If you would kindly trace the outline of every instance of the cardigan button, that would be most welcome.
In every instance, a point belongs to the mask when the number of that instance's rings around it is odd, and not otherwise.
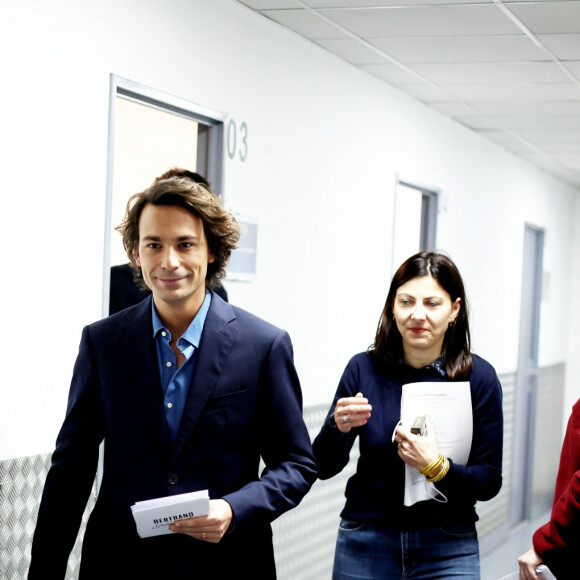
[[[168,480],[168,483],[171,485],[175,485],[178,481],[178,476],[175,474],[171,474]]]

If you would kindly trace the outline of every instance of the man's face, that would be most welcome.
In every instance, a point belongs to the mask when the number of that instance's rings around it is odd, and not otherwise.
[[[209,251],[202,220],[180,206],[159,206],[148,204],[142,210],[139,222],[139,241],[135,254],[136,263],[142,270],[143,279],[152,292],[158,309],[164,305],[179,305],[196,310],[200,307],[205,295],[205,281],[208,263],[212,263],[216,259]]]

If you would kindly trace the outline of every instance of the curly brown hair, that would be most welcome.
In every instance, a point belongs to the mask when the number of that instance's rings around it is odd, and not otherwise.
[[[209,188],[186,177],[172,177],[167,179],[158,179],[147,189],[134,195],[129,199],[124,220],[116,229],[122,235],[124,247],[133,269],[135,282],[143,289],[147,288],[142,276],[141,270],[136,263],[135,254],[139,241],[139,224],[141,213],[147,204],[162,206],[180,206],[202,220],[208,244],[209,250],[216,259],[207,266],[206,287],[213,288],[219,285],[220,281],[225,275],[225,268],[232,252],[236,248],[240,235],[240,226],[231,213],[221,208],[220,199]]]

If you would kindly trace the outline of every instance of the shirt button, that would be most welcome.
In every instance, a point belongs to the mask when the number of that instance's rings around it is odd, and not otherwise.
[[[166,364],[167,367],[171,367],[172,365],[172,364],[169,360]]]
[[[167,336],[167,333],[164,331],[162,331],[161,334],[164,338],[165,337]]]
[[[171,402],[167,404],[167,406],[170,410],[173,406],[173,405]]]
[[[178,476],[175,474],[171,474],[168,480],[168,483],[171,485],[175,485],[178,481]]]

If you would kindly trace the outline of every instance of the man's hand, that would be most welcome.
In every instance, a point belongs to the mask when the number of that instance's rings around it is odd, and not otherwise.
[[[178,521],[170,525],[169,528],[172,532],[183,533],[201,541],[214,543],[218,543],[227,531],[231,523],[233,517],[233,513],[231,507],[227,501],[220,499],[209,501],[209,511],[208,515]]]
[[[348,433],[354,427],[358,427],[366,424],[371,415],[372,407],[360,391],[355,397],[342,398],[338,400],[334,412],[334,418],[337,428],[344,433]]]
[[[535,570],[538,565],[542,563],[542,559],[538,555],[533,548],[518,558],[518,562],[520,570],[519,575],[519,580],[538,580],[539,578]]]

